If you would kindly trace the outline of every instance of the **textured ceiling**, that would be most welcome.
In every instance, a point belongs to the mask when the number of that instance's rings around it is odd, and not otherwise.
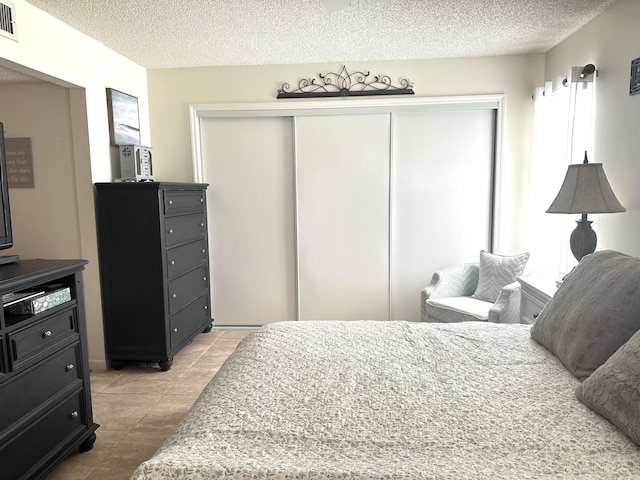
[[[545,52],[579,29],[617,0],[165,0],[26,0],[31,4],[68,24],[146,68],[164,68],[235,65],[253,65],[484,56]],[[20,13],[18,9],[17,18],[19,33]]]

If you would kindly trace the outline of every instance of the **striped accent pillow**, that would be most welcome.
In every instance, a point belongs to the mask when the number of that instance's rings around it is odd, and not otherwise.
[[[480,251],[479,274],[478,285],[475,292],[471,297],[493,303],[497,301],[502,289],[507,285],[516,281],[516,277],[523,273],[530,254],[527,252],[512,256],[505,256],[493,254],[482,250]]]

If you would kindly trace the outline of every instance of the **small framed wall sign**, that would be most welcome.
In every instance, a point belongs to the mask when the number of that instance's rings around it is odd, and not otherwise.
[[[109,121],[110,141],[112,145],[133,144],[140,144],[140,133],[139,120],[138,101],[136,97],[127,94],[111,88],[106,88]]]
[[[630,86],[629,95],[634,95],[640,93],[640,57],[639,57],[631,61],[631,67]]]
[[[34,177],[34,168],[31,142],[31,138],[6,138],[5,142],[8,186],[11,188],[35,188]]]

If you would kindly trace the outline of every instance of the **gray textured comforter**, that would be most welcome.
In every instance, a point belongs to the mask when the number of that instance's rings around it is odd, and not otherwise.
[[[361,321],[353,322],[305,322],[271,324],[245,338],[204,391],[195,405],[155,455],[139,467],[131,479],[476,479],[640,479],[640,449],[613,426],[576,400],[574,392],[578,382],[549,352],[530,339],[529,326],[477,323],[445,324]]]

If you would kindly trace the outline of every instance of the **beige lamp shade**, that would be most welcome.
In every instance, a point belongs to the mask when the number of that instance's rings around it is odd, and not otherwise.
[[[570,164],[565,179],[558,194],[546,212],[551,213],[577,214],[600,213],[613,213],[627,211],[620,203],[613,192],[605,174],[601,163]]]

